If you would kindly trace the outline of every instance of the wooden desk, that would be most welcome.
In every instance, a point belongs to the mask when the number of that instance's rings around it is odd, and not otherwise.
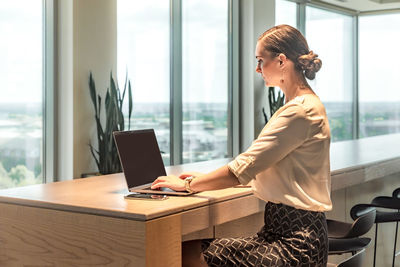
[[[240,218],[251,218],[251,224],[247,223],[244,234],[253,227],[253,232],[261,226],[264,203],[253,196],[250,188],[234,188],[204,192],[188,197],[172,197],[163,201],[127,200],[122,197],[127,193],[125,181],[122,174],[111,175],[30,186],[4,190],[0,190],[0,266],[72,266],[89,265],[112,266],[181,266],[181,241],[200,237],[219,236],[218,231],[223,234],[223,229],[217,228],[231,221],[240,222],[235,227],[241,228]],[[209,171],[227,163],[229,158],[213,162],[184,165],[167,168],[168,173],[178,174],[186,170]]]
[[[0,266],[69,266],[92,265],[115,266],[181,266],[181,241],[198,238],[239,235],[246,236],[256,232],[261,226],[264,203],[253,196],[250,188],[234,188],[204,192],[188,197],[172,197],[164,201],[126,200],[122,197],[127,193],[124,177],[120,174],[9,189],[0,191]],[[400,172],[400,155],[398,149],[400,145],[400,134],[396,134],[335,143],[331,147],[332,190],[338,190],[385,177]],[[208,172],[228,163],[231,159],[223,159],[208,162],[176,166],[167,168],[169,174],[179,174],[188,170]]]

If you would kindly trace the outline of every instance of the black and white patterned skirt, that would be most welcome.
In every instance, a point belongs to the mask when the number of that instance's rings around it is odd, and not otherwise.
[[[203,240],[202,245],[203,255],[209,266],[315,266],[326,266],[328,253],[328,243],[326,219],[325,214],[321,212],[308,211],[294,208],[290,206],[268,202],[265,208],[265,224],[259,232],[253,236],[241,238],[220,238]]]

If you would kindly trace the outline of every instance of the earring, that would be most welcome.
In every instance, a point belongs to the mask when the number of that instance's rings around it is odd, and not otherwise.
[[[284,81],[284,69],[282,69],[280,83],[282,83],[283,85]]]

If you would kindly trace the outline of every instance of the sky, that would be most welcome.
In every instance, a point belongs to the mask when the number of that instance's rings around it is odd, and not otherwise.
[[[168,102],[170,97],[170,80],[169,1],[161,0],[118,0],[118,76],[121,87],[127,70],[132,83],[135,102]],[[227,1],[201,0],[183,1],[182,57],[183,55],[183,102],[227,102],[228,69],[227,44]],[[43,45],[42,0],[16,0],[14,1],[2,1],[0,5],[0,78],[2,82],[0,103],[21,102],[42,102]],[[382,15],[360,16],[359,62],[360,84],[360,100],[364,102],[379,101],[400,101],[398,66],[400,55],[397,51],[400,40],[400,14]],[[319,55],[323,63],[322,69],[311,84],[323,101],[351,101],[352,83],[352,51],[348,49],[351,39],[351,17],[307,7],[306,37],[312,50]],[[278,1],[276,14],[277,24],[285,23],[295,24],[295,10],[293,3]]]
[[[0,1],[0,34],[1,38],[0,45],[0,78],[2,86],[0,88],[0,102],[42,102],[42,60],[43,56],[42,49],[42,0],[14,0],[12,1]]]

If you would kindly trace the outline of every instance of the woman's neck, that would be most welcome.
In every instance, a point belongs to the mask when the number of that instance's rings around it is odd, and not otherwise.
[[[283,83],[281,83],[281,89],[285,95],[285,103],[289,102],[290,101],[296,97],[300,95],[312,93],[314,93],[313,91],[307,82],[304,77],[299,77],[299,75],[297,75],[290,77],[292,76],[285,77],[285,79]]]

